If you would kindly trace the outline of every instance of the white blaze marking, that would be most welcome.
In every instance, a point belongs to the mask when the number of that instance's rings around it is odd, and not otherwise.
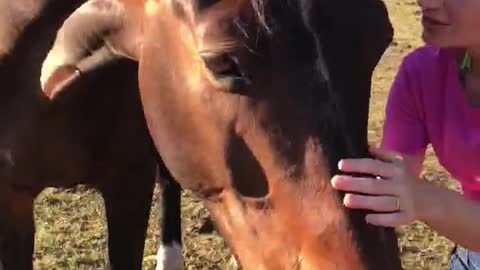
[[[157,263],[156,270],[180,270],[184,268],[183,263],[183,259],[181,247],[178,243],[174,242],[172,246],[166,246],[160,245],[157,254]]]

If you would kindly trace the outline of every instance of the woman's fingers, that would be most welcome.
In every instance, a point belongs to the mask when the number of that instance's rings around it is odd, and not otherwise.
[[[355,173],[360,173],[377,175],[381,176],[385,178],[391,178],[395,175],[397,171],[397,167],[395,165],[378,160],[365,158],[366,159],[344,159],[339,162],[338,166],[339,170],[344,172]]]
[[[410,175],[408,171],[402,156],[394,152],[383,149],[379,147],[371,147],[370,152],[375,158],[353,159],[345,159],[340,161],[338,165],[340,171],[348,173],[355,173],[376,175],[386,179],[384,180],[378,180],[374,178],[364,177],[364,178],[342,175],[334,176],[331,181],[332,186],[337,190],[346,192],[344,199],[344,205],[351,209],[364,209],[378,212],[366,215],[366,221],[371,224],[378,226],[393,227],[408,224],[416,218],[414,206],[418,196],[415,195],[416,187],[412,187],[416,182],[414,177]]]
[[[392,212],[400,210],[399,205],[398,197],[394,196],[368,196],[353,194],[346,194],[344,198],[344,206],[354,209],[366,209],[375,211],[380,212]]]
[[[339,162],[338,166],[341,171],[353,173],[361,173],[377,175],[381,176],[385,178],[392,178],[402,172],[403,168],[402,164],[403,160],[402,156],[395,152],[386,150],[382,148],[376,147],[370,147],[370,153],[375,156],[376,159],[365,158],[361,159],[344,159]]]
[[[393,181],[383,180],[379,180],[371,178],[364,178],[345,176],[341,175],[339,176],[334,176],[331,181],[332,185],[335,189],[344,191],[349,192],[353,192],[369,194],[376,195],[397,195],[398,191],[397,182]]]

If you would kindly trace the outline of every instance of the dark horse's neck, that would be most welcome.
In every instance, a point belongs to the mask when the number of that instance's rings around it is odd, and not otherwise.
[[[399,253],[397,238],[394,229],[366,224],[365,217],[369,211],[345,209],[349,218],[354,240],[358,246],[367,270],[380,270],[384,269],[401,270],[401,263]],[[352,157],[369,157],[367,150],[367,144],[357,145],[350,137],[351,134],[345,125],[346,123],[345,119],[341,119],[341,115],[345,113],[345,109],[332,105],[332,109],[335,119],[331,118],[327,121],[325,129],[329,130],[328,134],[323,133],[320,137],[325,147],[325,153],[329,161],[331,175],[338,174],[337,164],[340,159]],[[344,192],[338,192],[339,196],[339,200],[343,201]],[[366,133],[367,127],[364,128]]]
[[[319,135],[330,164],[331,175],[338,174],[337,164],[340,159],[352,157],[356,158],[369,157],[367,140],[369,104],[371,85],[371,75],[379,59],[391,40],[392,31],[384,5],[380,0],[369,0],[361,3],[362,7],[372,13],[362,15],[347,14],[352,11],[343,12],[344,8],[335,1],[313,0],[299,0],[297,6],[307,28],[315,35],[319,61],[317,69],[320,78],[326,79],[322,83],[324,88],[328,89],[328,101],[318,105],[327,107],[319,125]],[[355,241],[358,245],[365,263],[368,270],[378,270],[385,269],[398,270],[402,269],[399,254],[398,244],[394,229],[374,226],[365,223],[366,210],[347,210]],[[367,16],[362,22],[370,27],[360,27],[357,33],[353,33],[357,29],[349,24],[358,23],[354,16]],[[345,193],[339,192],[339,199],[343,199]],[[345,12],[350,18],[342,17]],[[352,6],[351,10],[360,10]]]
[[[368,151],[367,133],[368,131],[368,103],[364,102],[362,107],[362,100],[358,101],[357,107],[348,106],[350,101],[345,100],[345,93],[339,93],[339,84],[335,84],[331,78],[329,87],[332,91],[332,96],[333,100],[330,105],[332,109],[332,116],[325,125],[330,126],[324,129],[329,130],[329,134],[322,134],[326,147],[326,153],[330,162],[330,170],[332,175],[340,173],[337,167],[338,162],[344,158],[362,158],[371,157]],[[370,225],[365,222],[365,216],[370,211],[346,209],[349,215],[354,237],[360,249],[368,270],[392,269],[397,270],[402,269],[399,254],[397,239],[394,229]],[[369,96],[370,84],[365,81],[363,84],[359,83],[360,89],[351,88],[351,91],[362,90],[359,92]],[[344,193],[339,191],[339,199],[343,200]],[[349,72],[343,73],[348,77]],[[369,79],[371,77],[366,77],[365,80]]]

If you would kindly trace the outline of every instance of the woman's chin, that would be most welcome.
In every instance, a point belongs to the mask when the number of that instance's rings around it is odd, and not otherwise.
[[[426,45],[428,45],[437,48],[445,48],[458,47],[461,45],[457,43],[459,42],[455,42],[451,39],[453,38],[448,38],[444,35],[433,34],[426,31],[425,30],[422,34],[422,39]]]
[[[433,46],[431,47],[441,48],[449,46],[444,43],[440,38],[430,35],[429,34],[424,32],[422,35],[422,39],[426,45]]]

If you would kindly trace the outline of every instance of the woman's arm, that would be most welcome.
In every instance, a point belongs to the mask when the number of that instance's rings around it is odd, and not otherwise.
[[[448,238],[452,241],[466,248],[480,252],[480,204],[472,202],[457,192],[432,184],[431,191],[426,194],[419,194],[419,196],[425,195],[425,197],[428,201],[423,204],[430,205],[430,209],[425,209],[423,217],[418,218],[440,234]],[[418,177],[421,171],[425,155],[425,151],[421,151],[415,155],[405,155],[404,160],[412,175]]]
[[[426,196],[427,204],[431,206],[431,210],[426,212],[424,217],[420,219],[440,234],[463,247],[475,251],[480,252],[480,204],[474,202],[467,199],[457,192],[434,185],[432,185],[431,190]]]

